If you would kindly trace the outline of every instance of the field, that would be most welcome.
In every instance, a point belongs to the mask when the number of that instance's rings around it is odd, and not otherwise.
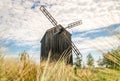
[[[11,58],[4,59],[4,57],[1,57],[0,60],[0,81],[120,81],[120,71],[111,69],[103,68],[86,68],[82,69],[78,68],[75,69],[73,66],[69,65],[67,65],[63,62],[49,62],[49,58],[48,60],[41,63],[42,64],[37,64],[31,61],[30,59],[24,60],[17,59]]]

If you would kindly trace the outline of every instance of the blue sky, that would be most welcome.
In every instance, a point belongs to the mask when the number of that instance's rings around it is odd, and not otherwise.
[[[109,26],[105,27],[107,28],[103,27],[105,28],[101,27],[96,29],[90,30],[79,32],[75,32],[71,33],[73,34],[73,37],[80,36],[84,38],[86,38],[86,37],[90,39],[94,39],[100,37],[109,37],[113,35],[115,35],[115,31],[112,31],[120,27],[120,23],[118,24],[113,24]],[[119,31],[118,30],[118,32],[119,32]]]
[[[32,57],[38,61],[40,52],[40,41],[46,30],[54,26],[52,26],[52,25],[47,19],[41,12],[39,9],[40,4],[41,5],[45,5],[47,9],[53,16],[58,22],[58,23],[63,25],[65,27],[70,23],[75,21],[82,20],[83,24],[74,28],[68,30],[72,35],[72,39],[75,44],[79,49],[84,56],[83,55],[84,59],[88,53],[92,53],[95,58],[100,58],[98,57],[102,55],[99,50],[105,51],[116,48],[120,43],[119,41],[114,34],[118,29],[120,32],[120,9],[119,11],[120,4],[120,0],[110,0],[112,1],[106,0],[107,1],[101,0],[98,1],[94,0],[83,0],[85,1],[79,0],[81,1],[75,0],[65,0],[67,1],[62,0],[56,1],[58,0],[21,0],[17,1],[13,0],[5,0],[0,2],[0,46],[2,50],[6,53],[8,57],[11,56],[15,56],[25,50],[29,53],[30,53],[31,57]]]

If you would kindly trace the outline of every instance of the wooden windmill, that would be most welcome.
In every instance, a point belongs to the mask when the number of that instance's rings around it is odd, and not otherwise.
[[[42,12],[48,19],[53,25],[54,27],[50,29],[47,30],[43,37],[41,41],[41,59],[44,60],[42,59],[47,59],[48,57],[49,52],[51,51],[52,54],[51,57],[53,61],[56,60],[60,59],[60,58],[64,52],[65,55],[63,56],[67,56],[67,63],[73,64],[73,60],[72,53],[73,51],[80,60],[82,56],[81,54],[75,45],[71,40],[71,34],[65,29],[68,29],[79,25],[82,24],[81,20],[79,21],[68,24],[68,26],[64,28],[63,26],[57,23],[57,22],[52,16],[45,8],[44,6],[41,6],[40,9]]]

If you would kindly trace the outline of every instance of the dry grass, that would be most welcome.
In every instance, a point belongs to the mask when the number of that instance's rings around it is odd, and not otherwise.
[[[4,57],[1,57],[0,60],[0,81],[116,81],[120,80],[119,75],[120,77],[120,72],[118,71],[107,69],[102,69],[104,68],[98,69],[94,69],[96,68],[92,69],[87,68],[85,69],[77,69],[77,73],[75,74],[73,66],[69,65],[66,65],[63,61],[59,62],[55,62],[49,63],[49,58],[47,61],[41,62],[41,64],[40,65],[33,62],[29,60],[22,61],[15,59],[11,58],[7,59],[4,59]]]

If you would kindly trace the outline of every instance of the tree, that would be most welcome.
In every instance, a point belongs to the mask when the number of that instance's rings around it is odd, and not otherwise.
[[[94,59],[91,54],[88,54],[87,59],[87,65],[91,67],[92,66],[94,66]]]
[[[101,59],[100,56],[97,62],[99,67],[103,67],[104,63],[103,64],[103,59]]]
[[[81,62],[82,60],[81,59],[77,57],[76,60],[75,64],[76,66],[81,68]]]

